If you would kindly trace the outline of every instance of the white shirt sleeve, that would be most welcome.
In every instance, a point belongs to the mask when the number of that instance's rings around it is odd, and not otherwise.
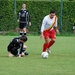
[[[42,33],[44,31],[44,27],[46,24],[46,19],[44,18],[42,22],[41,31]]]

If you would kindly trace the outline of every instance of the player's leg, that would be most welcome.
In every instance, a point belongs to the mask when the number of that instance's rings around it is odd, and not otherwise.
[[[24,22],[23,32],[25,36],[27,32],[27,28],[26,30],[27,27],[27,24],[25,23]]]
[[[23,30],[24,35],[26,35],[26,27],[24,27]]]
[[[7,47],[8,55],[9,57],[13,57],[14,55],[10,52],[12,51],[12,47],[10,45]]]
[[[48,53],[51,53],[50,47],[54,44],[56,39],[51,38],[50,42],[48,43],[47,50]]]
[[[49,36],[49,32],[48,31],[44,31],[43,33],[45,41],[45,43],[43,45],[43,50],[41,51],[45,52],[48,46],[49,40],[50,40]]]
[[[11,46],[9,44],[7,48],[8,54],[9,57],[13,57],[13,54],[11,52]]]
[[[25,56],[25,53],[27,46],[25,45],[24,44],[21,56]]]
[[[16,49],[14,50],[11,51],[11,52],[14,56],[18,56],[18,50]]]
[[[20,29],[20,36],[24,35],[23,34],[23,29]]]
[[[30,55],[28,54],[30,53],[26,52],[27,46],[25,44],[23,48],[25,50],[24,53],[26,55]]]
[[[51,31],[50,32],[50,37],[51,39],[49,43],[47,48],[49,49],[55,42],[56,40],[56,34],[54,30],[53,30]]]
[[[19,23],[20,35],[21,37],[23,34],[23,30],[24,24],[23,23]]]
[[[30,55],[28,54],[30,53],[26,52],[27,46],[25,44],[23,47],[25,56],[26,55]]]
[[[22,55],[30,55],[28,54],[30,53],[26,52],[27,46],[25,45],[24,44],[23,49]]]
[[[8,50],[8,55],[9,57],[13,57],[14,55],[9,51]]]

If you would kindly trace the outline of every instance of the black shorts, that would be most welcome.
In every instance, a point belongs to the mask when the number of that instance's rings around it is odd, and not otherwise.
[[[17,56],[18,54],[18,50],[17,49],[13,47],[13,48],[10,46],[9,45],[7,49],[9,53],[10,51],[13,55]]]
[[[19,28],[22,29],[27,27],[27,23],[19,23]]]

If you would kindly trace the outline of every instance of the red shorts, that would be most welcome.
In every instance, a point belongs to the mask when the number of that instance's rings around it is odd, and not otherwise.
[[[43,32],[44,37],[45,39],[50,38],[56,39],[56,34],[54,30],[55,29],[51,30],[47,30]]]

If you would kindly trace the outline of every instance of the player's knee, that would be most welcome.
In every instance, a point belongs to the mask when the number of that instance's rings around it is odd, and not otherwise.
[[[49,39],[45,39],[45,42],[48,43],[49,43]]]
[[[23,49],[26,49],[28,47],[25,45],[24,44]]]
[[[51,39],[51,41],[55,42],[57,40],[55,39]]]
[[[26,32],[26,28],[23,28],[23,31]]]

